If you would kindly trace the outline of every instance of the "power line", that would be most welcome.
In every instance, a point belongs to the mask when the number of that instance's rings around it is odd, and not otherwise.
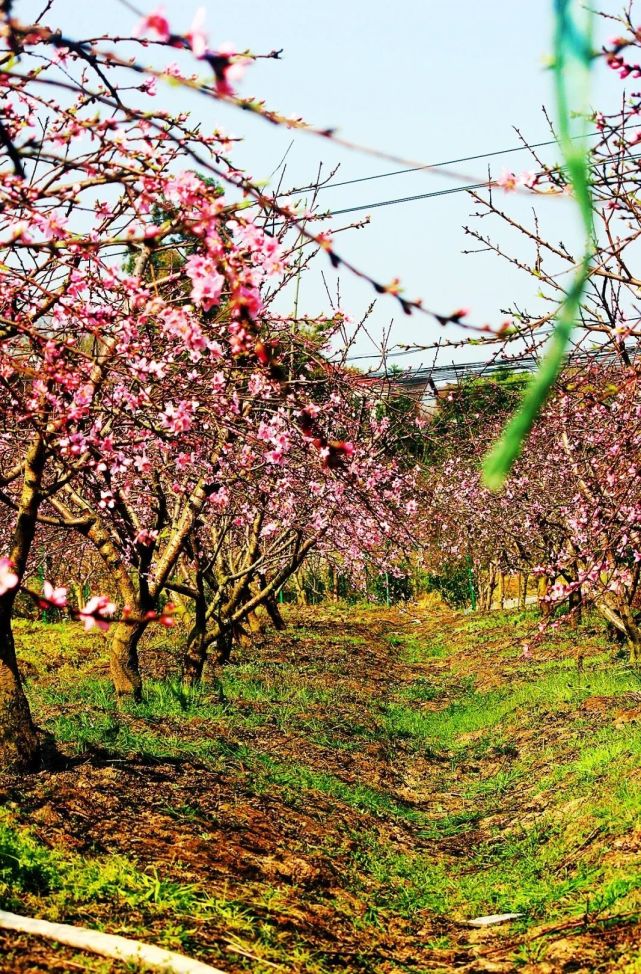
[[[383,361],[392,358],[396,358],[419,354],[422,351],[429,350],[424,348],[410,348],[400,351],[383,353],[379,352],[367,355],[350,356],[341,361],[348,363],[358,361],[377,359]],[[528,325],[522,325],[522,331],[517,337],[521,340],[532,339],[549,335],[555,330],[554,326],[539,328],[527,334]],[[589,331],[591,325],[601,325],[606,324],[598,319],[589,319],[577,324],[576,329]],[[629,324],[641,322],[641,315],[625,319]],[[371,375],[386,374],[382,373],[370,373]],[[419,365],[419,369],[428,368]],[[517,356],[528,353],[517,353]],[[452,363],[453,368],[457,363]],[[411,367],[406,371],[412,371]]]
[[[383,361],[392,358],[396,358],[419,354],[422,351],[427,350],[420,348],[409,348],[401,351],[381,353],[381,352],[368,355],[349,356],[343,360],[347,363],[365,360],[379,359]],[[537,329],[535,337],[550,334],[555,328],[549,327],[542,329]],[[524,338],[524,335],[520,335],[519,338]]]
[[[442,168],[456,164],[501,156],[523,151],[558,145],[558,141],[555,139],[532,144],[525,144],[509,148],[484,152],[430,164],[399,169],[376,174],[323,184],[318,186],[309,186],[283,195],[291,195],[313,189],[319,191],[381,179],[403,174]],[[593,138],[603,134],[599,131],[571,137],[574,140],[581,140],[587,138]],[[638,129],[641,125],[628,126],[632,129]]]
[[[391,373],[386,370],[374,373],[365,374],[362,378],[372,381],[386,381],[393,385],[410,387],[428,384],[447,383],[471,376],[483,376],[514,369],[520,372],[532,372],[540,367],[540,358],[530,353],[522,353],[511,358],[479,361],[403,370]],[[617,351],[607,347],[588,350],[580,350],[573,353],[568,357],[568,365],[588,364],[592,362],[606,362],[617,361],[618,357]],[[626,352],[636,358],[639,353],[635,347],[627,347]]]
[[[480,182],[482,183],[471,184],[420,194],[404,197],[374,202],[369,204],[329,211],[326,217],[331,217],[341,215],[387,206],[410,202],[462,192],[468,192],[488,187],[488,182]]]
[[[477,183],[461,185],[440,190],[398,198],[372,202],[368,204],[328,211],[315,215],[316,219],[324,220],[335,216],[349,214],[377,208],[411,202],[463,192],[469,192],[490,187],[489,181]],[[622,162],[633,161],[641,158],[641,153],[635,153],[613,161]],[[591,164],[590,168],[595,169],[605,164],[604,161]]]
[[[410,167],[377,174],[324,184],[318,187],[318,191],[390,177],[403,174],[440,168],[465,162],[474,161],[505,155],[517,152],[545,147],[558,144],[557,139],[551,140],[530,145],[524,145],[481,153],[421,166]],[[578,138],[593,137],[601,133],[595,132],[585,136],[579,136]]]
[[[328,219],[335,216],[354,213],[381,207],[422,200],[435,197],[487,188],[489,184],[485,182],[470,184],[399,198],[378,201],[367,204],[335,210],[324,211],[313,216],[316,221]],[[283,224],[276,224],[276,228],[280,228]]]

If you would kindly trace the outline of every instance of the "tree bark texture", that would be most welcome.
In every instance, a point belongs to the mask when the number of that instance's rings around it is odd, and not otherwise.
[[[138,646],[140,639],[146,628],[144,625],[134,625],[121,622],[114,625],[111,648],[110,669],[115,690],[118,697],[130,696],[136,701],[140,701],[142,697],[142,680],[139,667]]]
[[[0,599],[0,767],[27,769],[36,766],[39,756],[39,743],[18,668],[11,622],[17,588],[10,588]],[[10,555],[18,576],[21,580],[24,574],[35,533],[45,459],[45,449],[42,437],[38,434],[31,443],[25,456],[23,485]]]
[[[0,767],[7,769],[25,770],[33,768],[37,765],[39,756],[39,746],[37,734],[32,719],[27,699],[24,692],[17,664],[13,636],[9,619],[0,620]]]

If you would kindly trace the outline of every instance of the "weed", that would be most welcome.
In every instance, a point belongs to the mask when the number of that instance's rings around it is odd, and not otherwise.
[[[409,684],[401,689],[398,694],[399,699],[409,702],[421,703],[422,702],[430,702],[441,698],[443,694],[443,688],[436,685],[432,682],[424,679],[419,679]]]
[[[454,813],[430,820],[429,825],[418,832],[418,837],[426,839],[437,840],[458,835],[474,828],[482,817],[480,811]]]
[[[234,887],[199,881],[198,861],[171,860],[171,874],[115,853],[84,857],[63,848],[50,848],[6,810],[0,817],[0,901],[12,908],[54,918],[77,913],[100,925],[106,916],[153,933],[154,940],[195,953],[218,936],[244,965],[265,972],[282,963],[305,974],[327,974],[346,962],[331,949],[318,949],[305,931],[332,914],[350,925],[350,959],[344,970],[381,972],[373,944],[393,930],[405,931],[429,953],[454,949],[445,923],[493,912],[522,912],[526,917],[510,930],[518,938],[533,923],[589,914],[601,919],[641,910],[641,871],[636,860],[636,831],[641,813],[641,726],[614,724],[618,708],[637,705],[641,677],[624,663],[614,664],[600,624],[550,635],[539,659],[523,661],[514,645],[536,622],[533,611],[449,617],[441,632],[400,630],[388,634],[389,663],[380,697],[372,697],[372,681],[360,681],[359,667],[371,666],[371,656],[359,658],[359,647],[375,640],[382,654],[379,617],[371,638],[365,634],[373,612],[360,608],[351,631],[339,609],[332,606],[317,630],[310,625],[283,634],[285,649],[303,648],[300,666],[279,646],[275,655],[225,668],[221,677],[222,695],[208,684],[187,690],[176,680],[147,680],[143,702],[117,705],[105,672],[103,639],[86,637],[68,625],[16,627],[31,674],[28,691],[38,719],[66,748],[119,763],[139,758],[136,775],[145,775],[144,762],[185,762],[216,783],[216,803],[181,785],[179,775],[153,808],[180,832],[204,842],[230,827],[253,878],[234,873]],[[331,888],[310,886],[303,895],[288,881],[275,881],[282,858],[319,851],[333,870]],[[546,947],[533,941],[515,949],[514,965],[539,962]],[[71,664],[55,670],[47,659],[51,643],[68,646]],[[440,970],[437,958],[418,954],[412,972]],[[574,643],[585,649],[585,668],[578,672]],[[604,698],[598,711],[582,706],[587,697]],[[629,974],[641,968],[634,954],[626,954]],[[429,781],[417,786],[412,775],[422,775],[429,761]],[[267,810],[270,826],[258,835],[255,830]],[[411,969],[390,953],[384,963]],[[239,809],[233,826],[227,820],[229,807]],[[426,804],[412,803],[417,788]]]
[[[0,813],[0,901],[11,906],[14,902],[13,891],[17,890],[27,893],[45,894],[58,885],[60,878],[57,860],[46,847],[37,841],[33,835],[25,831],[19,831],[11,827],[7,813]]]
[[[290,792],[309,791],[317,791],[330,796],[358,810],[378,817],[383,816],[396,817],[407,821],[419,823],[424,822],[424,815],[409,805],[396,800],[391,796],[383,792],[364,785],[350,785],[333,775],[297,764],[286,764],[275,761],[268,755],[256,755],[269,782],[286,789]]]
[[[502,770],[491,776],[472,783],[468,787],[465,793],[465,798],[483,798],[494,801],[506,794],[516,784],[522,779],[524,773],[522,769],[516,768],[510,768],[512,769]]]
[[[404,662],[411,664],[421,663],[431,659],[441,659],[448,655],[448,651],[444,636],[433,638],[429,641],[425,641],[421,636],[414,633],[395,633],[388,637],[388,642],[391,648],[400,648],[402,652],[402,658]]]

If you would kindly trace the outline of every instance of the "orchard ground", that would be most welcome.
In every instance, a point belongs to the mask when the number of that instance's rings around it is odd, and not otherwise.
[[[225,668],[221,682],[187,693],[168,675],[176,671],[180,633],[155,632],[143,652],[143,670],[152,674],[143,703],[117,710],[108,677],[107,647],[101,634],[84,634],[77,624],[18,623],[17,637],[34,714],[48,741],[45,769],[29,776],[0,778],[0,908],[100,928],[185,952],[229,971],[364,972],[531,971],[641,971],[641,671],[631,667],[596,619],[552,634],[526,659],[521,642],[539,624],[535,611],[461,615],[433,605],[389,609],[337,606],[290,610],[288,630],[269,634]],[[26,937],[0,933],[0,970],[10,972],[124,971],[130,968]],[[505,911],[524,914],[518,921],[484,930],[467,927],[469,918]]]

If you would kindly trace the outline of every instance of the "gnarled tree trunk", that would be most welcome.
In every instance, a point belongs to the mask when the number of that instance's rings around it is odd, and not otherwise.
[[[229,623],[224,623],[214,641],[216,646],[217,654],[217,661],[219,665],[224,665],[230,662],[233,647],[234,635],[234,627]]]
[[[544,576],[540,576],[538,580],[537,591],[539,609],[545,619],[551,615],[551,605],[547,598],[549,586],[549,579]]]
[[[204,667],[207,657],[207,644],[206,633],[203,631],[195,631],[195,626],[189,634],[187,647],[184,655],[182,667],[182,681],[188,685],[192,686],[196,684],[201,680]]]
[[[625,603],[613,605],[604,598],[596,600],[596,605],[602,616],[624,636],[630,653],[630,662],[635,664],[641,661],[641,631],[636,621],[631,607]]]
[[[25,769],[35,766],[39,756],[39,743],[26,696],[23,689],[17,662],[11,623],[13,609],[17,588],[13,587],[0,596],[0,767],[11,767]],[[19,579],[23,578],[34,537],[40,499],[40,493],[45,461],[45,450],[43,438],[38,433],[29,446],[25,458],[23,483],[10,556]]]
[[[183,661],[182,678],[187,685],[195,686],[202,678],[204,666],[207,661],[209,647],[213,646],[215,650],[212,666],[218,667],[223,666],[229,662],[233,646],[234,636],[234,627],[230,622],[218,623],[210,633],[193,627],[191,631],[187,648]]]
[[[261,635],[264,631],[264,626],[259,615],[257,610],[252,610],[247,615],[247,623],[250,633],[254,635]]]
[[[140,701],[142,697],[142,680],[139,667],[138,648],[139,641],[147,625],[137,625],[120,622],[115,625],[112,638],[110,664],[110,670],[117,697],[130,696],[136,701]]]
[[[37,733],[31,717],[29,706],[22,685],[17,663],[10,618],[4,617],[0,608],[0,767],[4,768],[27,769],[32,768],[38,763],[39,749]]]
[[[271,594],[264,602],[265,607],[270,619],[276,630],[281,631],[285,629],[287,625],[282,615],[276,598]]]
[[[309,602],[305,587],[299,573],[297,571],[292,577],[296,593],[296,603],[300,606],[307,606]]]
[[[192,686],[196,684],[201,680],[207,657],[208,648],[210,641],[207,632],[206,619],[200,620],[197,612],[196,621],[189,632],[187,646],[183,659],[182,668],[182,678],[185,683]]]
[[[183,660],[182,671],[182,681],[188,685],[193,686],[201,680],[204,667],[207,657],[208,642],[207,637],[207,602],[204,579],[202,572],[198,570],[196,581],[196,596],[194,600],[195,612],[195,620],[188,636],[187,646]]]

